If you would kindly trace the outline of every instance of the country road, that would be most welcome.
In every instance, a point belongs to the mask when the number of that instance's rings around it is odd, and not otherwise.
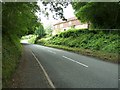
[[[48,47],[43,46],[39,45],[31,44],[25,44],[23,45],[26,50],[30,50],[32,54],[30,55],[33,55],[35,60],[37,60],[36,64],[40,62],[48,76],[48,78],[51,82],[49,83],[53,84],[53,87],[60,88],[118,88],[118,65],[116,64],[111,63],[102,61],[103,60],[98,60],[95,58],[90,57],[81,55],[67,51],[62,50]]]

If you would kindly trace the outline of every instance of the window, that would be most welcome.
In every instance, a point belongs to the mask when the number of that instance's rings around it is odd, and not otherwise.
[[[63,24],[60,24],[60,28],[64,27],[63,26]]]

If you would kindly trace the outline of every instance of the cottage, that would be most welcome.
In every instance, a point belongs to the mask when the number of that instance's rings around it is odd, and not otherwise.
[[[55,35],[59,33],[67,30],[71,28],[72,27],[78,29],[88,28],[88,24],[87,23],[85,24],[81,23],[76,17],[72,17],[72,18],[67,19],[67,21],[62,21],[57,23],[53,25],[53,30],[52,35]]]

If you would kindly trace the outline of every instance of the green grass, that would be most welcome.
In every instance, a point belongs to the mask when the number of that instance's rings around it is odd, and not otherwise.
[[[12,76],[16,69],[19,62],[19,60],[21,53],[22,49],[19,39],[18,40],[17,36],[3,36],[2,41],[3,41],[2,44],[3,44],[2,47],[3,45],[2,50],[3,55],[2,58],[2,81],[3,87],[9,87],[9,81],[10,81]]]
[[[64,49],[69,50],[76,52],[79,52],[86,55],[89,55],[98,57],[102,59],[106,59],[107,60],[108,58],[108,61],[117,62],[118,60],[118,56],[120,52],[120,48],[119,46],[120,40],[120,36],[118,35],[118,31],[108,31],[92,30],[86,30],[88,29],[80,30],[72,29],[54,36],[51,38],[47,40],[44,38],[38,41],[38,45],[39,44],[55,47]],[[91,52],[88,52],[89,51]]]

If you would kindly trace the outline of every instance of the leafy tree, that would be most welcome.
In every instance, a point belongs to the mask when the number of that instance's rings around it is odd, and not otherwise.
[[[37,20],[37,16],[35,16],[35,12],[40,9],[39,8],[36,3],[22,2],[6,2],[2,3],[2,36],[2,45],[3,43],[2,52],[3,57],[2,60],[2,71],[3,69],[2,75],[3,87],[6,87],[6,83],[8,83],[8,79],[9,81],[11,77],[13,72],[14,72],[16,67],[17,67],[19,58],[21,54],[22,51],[20,41],[21,36],[30,33],[28,32],[33,32],[35,29],[39,24]]]
[[[45,35],[45,31],[43,25],[39,25],[39,27],[36,27],[35,34],[40,37],[43,37]]]
[[[46,26],[45,30],[46,32],[46,34],[52,35],[52,27],[53,26],[50,25]]]
[[[120,26],[120,6],[119,2],[73,2],[72,5],[75,11],[75,14],[79,20],[80,20],[84,23],[85,22],[90,22],[91,24],[91,28],[102,29],[118,29],[120,28],[119,24]]]
[[[47,16],[49,16],[49,12],[46,11],[51,11],[53,15],[54,20],[55,19],[59,19],[59,18],[63,20],[63,21],[68,20],[64,17],[63,13],[63,9],[67,7],[69,3],[70,5],[70,2],[50,2],[46,0],[41,0],[41,1],[44,6],[44,11],[41,11]]]
[[[36,3],[20,2],[4,2],[6,3],[1,3],[3,4],[2,17],[3,24],[2,26],[3,30],[3,34],[9,33],[10,35],[11,33],[16,35],[20,37],[25,34],[28,34],[29,32],[33,32],[33,30],[34,30],[37,25],[38,27],[37,16],[35,16],[35,11],[36,13],[38,9],[39,11],[39,8]]]
[[[53,17],[57,19],[57,18],[61,18],[63,20],[67,20],[64,17],[63,13],[63,9],[67,7],[69,5],[67,4],[72,4],[73,9],[75,10],[75,14],[78,19],[82,22],[85,23],[87,22],[90,26],[91,29],[118,29],[120,28],[119,23],[120,25],[120,3],[118,2],[45,2],[45,0],[42,0],[44,6],[46,6],[45,9],[47,12],[47,9],[52,10],[50,11],[54,13]],[[47,15],[47,16],[50,14],[45,12]],[[48,5],[50,5],[49,9],[48,6]]]
[[[40,39],[44,36],[46,35],[45,32],[44,28],[42,24],[40,24],[39,27],[36,27],[35,33],[36,35],[36,37],[35,44],[39,38]]]

